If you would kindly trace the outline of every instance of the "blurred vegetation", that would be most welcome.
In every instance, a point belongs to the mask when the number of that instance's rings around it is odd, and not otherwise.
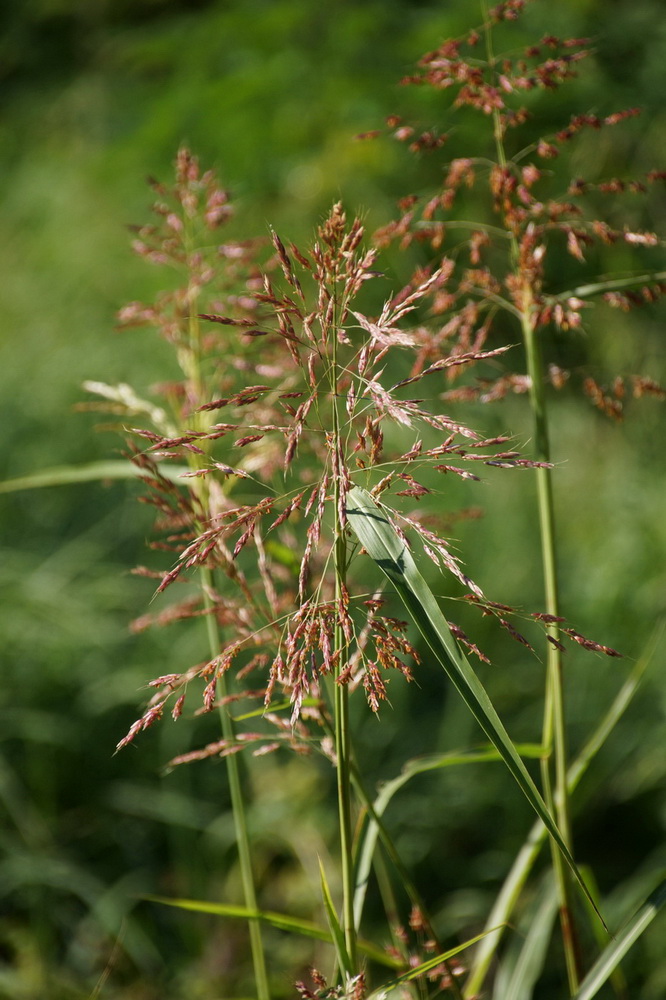
[[[395,197],[426,189],[439,167],[384,141],[360,143],[355,134],[382,126],[387,114],[407,109],[427,122],[445,117],[446,96],[403,91],[396,84],[425,50],[471,26],[469,4],[400,0],[96,0],[28,0],[5,11],[0,47],[0,168],[3,177],[0,381],[2,479],[115,455],[120,443],[75,409],[85,377],[142,387],[170,376],[166,351],[145,332],[115,332],[114,313],[128,299],[148,299],[165,280],[130,256],[123,224],[147,220],[145,174],[169,180],[174,153],[183,141],[219,171],[237,199],[236,237],[264,235],[269,222],[296,242],[310,233],[333,198],[364,214],[371,229],[393,218]],[[161,772],[166,759],[204,741],[210,721],[184,719],[155,728],[117,758],[111,750],[135,717],[144,682],[168,663],[193,661],[202,639],[193,627],[130,636],[126,623],[149,605],[150,587],[128,573],[143,557],[151,520],[133,484],[82,484],[2,496],[0,757],[0,996],[12,1000],[87,998],[103,975],[99,996],[121,1000],[213,1000],[252,989],[236,957],[247,952],[243,925],[173,912],[140,901],[146,892],[221,900],[238,898],[238,880],[223,763]],[[566,393],[558,397],[556,453],[565,613],[580,630],[625,652],[626,662],[569,653],[572,747],[580,745],[666,612],[665,429],[663,405],[649,399],[628,404],[624,425],[612,425],[585,401]],[[539,132],[581,110],[603,113],[640,104],[644,116],[579,144],[577,168],[588,176],[633,175],[665,166],[666,25],[659,0],[568,0],[557,5],[537,3],[521,23],[512,47],[547,33],[594,37],[597,54],[575,83],[542,103]],[[402,792],[388,817],[406,861],[425,890],[444,937],[479,928],[530,819],[498,765],[421,776]],[[577,793],[574,832],[578,859],[593,865],[613,924],[628,914],[666,866],[665,662],[660,648],[642,691]],[[250,779],[257,794],[250,819],[258,844],[262,905],[319,919],[317,859],[333,848],[329,774],[323,764],[278,757],[252,762]],[[498,474],[472,494],[466,484],[451,484],[451,507],[481,504],[486,517],[455,527],[471,575],[497,600],[538,608],[541,597],[532,496]],[[379,722],[357,705],[357,750],[372,781],[394,776],[409,756],[477,743],[478,734],[439,676],[423,674],[416,686],[397,690]],[[557,361],[609,382],[617,373],[666,378],[662,307],[651,306],[627,315],[602,309],[589,333],[560,337],[552,348]],[[469,621],[468,631],[494,645],[487,678],[513,736],[533,739],[542,677],[538,662]],[[663,918],[626,960],[634,1000],[658,1000],[666,994]],[[269,932],[276,997],[290,997],[292,979],[325,958],[305,942]],[[490,434],[509,427],[524,445],[531,432],[525,403],[517,398],[464,417]],[[652,196],[647,220],[628,202],[629,224],[654,225],[666,206],[663,192]],[[386,270],[393,290],[408,269],[389,254]],[[478,140],[462,131],[455,156]],[[561,281],[579,280],[569,258]]]

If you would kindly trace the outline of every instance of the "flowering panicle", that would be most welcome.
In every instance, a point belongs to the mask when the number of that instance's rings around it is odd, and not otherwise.
[[[445,167],[441,188],[423,199],[412,194],[399,201],[399,218],[380,229],[375,237],[378,245],[420,246],[431,263],[425,268],[421,263],[403,295],[423,280],[423,275],[447,267],[446,287],[434,288],[429,295],[434,314],[442,316],[442,325],[423,334],[421,364],[434,357],[478,352],[479,357],[459,369],[449,368],[449,380],[457,380],[483,358],[483,347],[499,314],[525,317],[537,332],[551,325],[562,331],[580,329],[584,322],[584,311],[595,294],[621,310],[653,301],[663,293],[663,273],[651,281],[642,276],[615,283],[597,282],[566,293],[557,290],[563,252],[581,265],[598,262],[606,248],[623,245],[638,250],[663,246],[656,233],[636,227],[616,227],[595,216],[603,197],[644,194],[665,180],[666,172],[655,168],[639,179],[612,178],[599,180],[573,179],[564,195],[548,195],[560,183],[560,172],[547,166],[583,133],[618,126],[641,113],[634,107],[605,114],[573,113],[564,127],[547,136],[536,135],[529,92],[555,89],[576,75],[582,60],[589,54],[587,38],[561,39],[550,34],[511,57],[484,58],[478,46],[482,35],[475,29],[461,38],[448,40],[421,59],[418,72],[405,78],[402,83],[445,90],[451,109],[470,109],[491,118],[497,162],[490,165],[486,149],[476,156],[453,157]],[[503,372],[490,378],[483,373],[474,383],[449,389],[443,398],[454,403],[474,399],[487,402],[530,390],[522,374]],[[477,189],[487,184],[493,225],[461,222],[454,213],[471,188]],[[416,140],[416,131],[397,114],[388,118],[388,134],[414,151],[427,152],[442,146],[447,133],[435,144]],[[622,404],[591,381],[580,378],[584,392],[604,412],[617,419]],[[493,7],[483,33],[503,21],[517,19],[523,12],[524,2],[510,2]],[[559,389],[568,382],[569,371],[550,381]],[[466,254],[460,250],[460,228],[467,229]],[[457,265],[448,246],[455,240]],[[510,148],[516,149],[516,160],[510,159]]]
[[[503,449],[505,437],[486,439],[432,404],[432,387],[472,364],[495,362],[509,347],[483,348],[488,326],[472,302],[433,340],[420,315],[424,301],[434,301],[436,314],[448,296],[455,263],[445,258],[437,269],[425,269],[374,318],[361,305],[366,283],[377,279],[375,250],[366,250],[360,221],[348,223],[341,206],[335,204],[310,249],[301,249],[271,232],[272,257],[256,265],[259,244],[223,245],[209,255],[197,249],[197,235],[224,222],[232,209],[211,173],[201,173],[194,157],[180,153],[173,193],[157,184],[159,225],[140,229],[137,251],[152,262],[175,264],[184,272],[184,288],[161,296],[154,307],[134,305],[122,311],[121,323],[153,324],[176,346],[184,381],[163,386],[164,405],[138,398],[128,387],[92,387],[134,421],[130,451],[158,514],[156,548],[171,553],[174,561],[163,573],[143,568],[142,574],[159,579],[158,594],[195,572],[207,574],[199,597],[190,596],[134,621],[134,630],[205,616],[214,619],[221,647],[213,658],[156,680],[149,706],[118,746],[124,746],[169,710],[179,718],[194,683],[202,688],[202,711],[208,712],[240,694],[219,697],[219,680],[233,669],[239,679],[265,669],[262,683],[241,695],[265,703],[264,722],[279,734],[250,733],[236,743],[218,741],[177,761],[235,752],[241,745],[267,752],[287,743],[310,749],[300,728],[308,718],[323,724],[322,679],[364,689],[371,709],[378,712],[392,670],[409,680],[419,659],[398,618],[378,614],[379,604],[358,599],[345,583],[328,574],[337,538],[347,535],[347,492],[358,482],[390,501],[390,517],[398,532],[416,533],[428,555],[483,601],[482,590],[465,575],[445,539],[400,508],[439,492],[432,475],[448,471],[471,481],[479,477],[463,467],[469,462],[513,468],[537,464]],[[423,399],[408,398],[404,391],[415,382],[428,387]],[[291,704],[290,720],[271,708],[277,701]],[[418,429],[419,435],[406,451],[400,437]],[[466,280],[491,287],[479,271]],[[485,243],[483,233],[474,239],[477,254]]]
[[[296,982],[295,987],[301,1000],[364,1000],[367,994],[366,974],[362,972],[353,976],[347,976],[345,985],[328,985],[324,976],[315,968],[311,968],[309,972],[312,983],[312,988],[302,981]]]

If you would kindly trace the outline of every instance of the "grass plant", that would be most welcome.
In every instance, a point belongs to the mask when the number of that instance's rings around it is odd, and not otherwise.
[[[150,699],[116,747],[121,752],[167,715],[219,715],[217,738],[172,756],[169,769],[221,758],[226,763],[243,902],[152,897],[178,909],[246,919],[257,1000],[285,995],[263,928],[284,930],[330,944],[329,968],[293,986],[301,999],[536,997],[547,964],[560,961],[551,944],[557,912],[568,996],[589,1000],[610,981],[617,997],[630,996],[617,973],[620,961],[665,901],[663,887],[654,888],[616,937],[610,936],[594,881],[578,865],[570,796],[633,696],[651,655],[649,648],[580,750],[572,755],[565,703],[577,677],[564,663],[568,649],[619,659],[610,644],[583,636],[561,611],[555,507],[558,468],[553,462],[554,393],[579,377],[549,360],[549,336],[576,336],[592,325],[594,300],[622,309],[656,301],[666,288],[666,273],[649,262],[628,273],[612,273],[612,252],[659,252],[663,242],[647,227],[610,225],[598,212],[608,198],[649,195],[666,175],[657,169],[638,179],[582,180],[562,165],[580,134],[616,128],[638,112],[576,113],[558,131],[541,137],[534,129],[536,98],[574,80],[589,43],[548,36],[518,52],[510,40],[513,23],[524,15],[525,0],[506,0],[491,10],[482,0],[480,25],[429,52],[405,83],[436,92],[440,126],[415,127],[395,114],[387,124],[391,138],[442,164],[442,183],[424,196],[404,195],[398,217],[372,236],[336,202],[309,245],[297,246],[276,232],[255,240],[219,240],[233,212],[229,194],[186,148],[178,152],[173,186],[153,181],[154,221],[134,231],[133,250],[145,262],[169,270],[177,280],[152,303],[132,302],[119,312],[119,326],[155,329],[173,350],[174,367],[148,395],[124,385],[89,382],[90,409],[113,413],[126,443],[124,460],[81,469],[48,471],[6,489],[94,478],[138,477],[157,516],[151,548],[167,560],[136,570],[155,585],[154,607],[134,622],[135,631],[203,618],[207,647],[203,660],[173,664],[149,682]],[[433,901],[411,873],[383,816],[394,797],[419,773],[502,763],[535,816],[485,925],[461,925],[455,942],[442,938]],[[320,858],[319,923],[277,913],[263,903],[251,821],[256,804],[253,776],[261,758],[281,751],[314,758],[335,771],[338,859],[333,867]],[[534,608],[512,607],[471,579],[453,545],[449,482],[478,483],[480,469],[510,477],[513,491],[535,490],[542,568],[542,598]],[[356,745],[355,722],[363,712],[380,717],[420,675],[441,667],[478,726],[472,745],[405,762],[402,773],[372,793]],[[511,737],[494,691],[489,657],[477,640],[448,616],[456,604],[467,622],[477,613],[544,665],[542,717],[529,742]],[[515,429],[481,432],[464,407],[514,396],[527,397],[531,423],[529,448],[517,447]],[[651,373],[617,376],[609,388],[586,374],[581,388],[600,411],[618,421],[626,396],[663,398],[666,394]],[[408,260],[409,278],[397,294],[386,294],[386,269],[396,246]],[[466,115],[477,117],[478,152],[449,157]],[[520,909],[534,913],[533,927],[514,957],[504,943]],[[554,878],[539,878],[535,862],[548,839]],[[572,263],[585,269],[583,281],[563,283]],[[470,221],[457,209],[462,201],[477,213]],[[382,129],[364,139],[382,141]]]

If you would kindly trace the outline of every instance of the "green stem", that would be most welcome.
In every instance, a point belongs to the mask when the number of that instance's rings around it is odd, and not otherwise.
[[[226,763],[244,901],[246,908],[254,913],[258,910],[251,856],[250,843],[238,755],[231,753],[226,758]],[[258,1000],[270,1000],[270,993],[260,923],[251,919],[248,924],[257,996]],[[211,659],[220,651],[220,639],[214,615],[208,612],[205,616]],[[201,585],[205,611],[210,612],[212,608],[212,571],[203,566],[200,570]],[[237,740],[233,720],[223,705],[219,712],[224,739],[231,744]],[[223,699],[227,692],[226,676],[218,677],[217,693]]]
[[[566,846],[571,850],[571,833],[567,779],[567,752],[561,651],[557,646],[559,630],[556,624],[548,625],[548,636],[555,641],[548,644],[542,742],[549,754],[541,763],[544,797],[550,811],[555,818]],[[522,278],[521,327],[530,382],[530,398],[535,430],[535,455],[539,462],[550,462],[550,442],[544,384],[545,380],[539,340],[535,329],[533,291],[529,277],[518,274]],[[555,521],[551,472],[550,468],[537,468],[537,491],[546,613],[559,618],[558,579],[556,561]],[[551,852],[559,899],[562,936],[570,993],[575,995],[581,976],[579,952],[572,914],[570,882],[562,856],[556,844],[551,842]],[[507,162],[499,110],[493,110],[494,138],[499,165],[505,169]],[[490,70],[494,73],[495,61],[488,12],[487,0],[481,0],[485,29],[487,57]],[[520,256],[517,238],[513,232],[510,239],[512,266],[518,270]],[[554,787],[551,775],[550,747],[554,756]]]
[[[335,534],[334,550],[335,594],[338,619],[335,629],[335,649],[338,654],[335,671],[335,696],[334,700],[338,806],[339,815],[343,904],[342,920],[346,948],[353,970],[357,970],[357,938],[354,914],[354,876],[351,789],[351,741],[349,711],[349,694],[347,685],[338,683],[348,664],[349,648],[339,618],[346,590],[347,552],[345,528],[340,516],[341,482],[337,456],[335,464],[339,474],[334,477]],[[341,433],[338,405],[337,326],[335,321],[331,330],[332,394],[333,447],[341,457]]]
[[[350,737],[348,699],[348,689],[346,684],[338,684],[336,676],[335,693],[335,723],[337,770],[337,782],[341,851],[341,863],[343,894],[343,925],[346,949],[353,969],[357,968],[357,950],[353,903],[354,897],[354,872],[349,763],[350,755]]]
[[[556,820],[564,841],[571,851],[572,844],[567,777],[567,745],[564,706],[562,653],[559,647],[559,630],[556,624],[548,625],[548,634],[555,642],[548,642],[542,743],[549,755],[541,759],[541,772],[545,799]],[[545,595],[545,610],[550,615],[559,617],[559,604],[554,507],[551,468],[537,468],[536,473],[542,559]],[[523,337],[527,356],[527,368],[530,379],[530,396],[535,428],[535,451],[538,461],[548,462],[551,458],[544,385],[544,375],[539,342],[531,318],[531,302],[526,302],[522,322]],[[576,934],[572,914],[570,882],[562,856],[556,845],[552,843],[551,850],[560,904],[560,919],[570,992],[576,993],[582,973]],[[550,747],[554,758],[554,785],[551,776]]]
[[[238,757],[233,752],[225,757],[245,907],[253,912],[258,909],[252,865],[249,834]],[[207,400],[205,383],[201,367],[201,337],[197,306],[197,286],[193,286],[189,299],[188,348],[179,352],[179,362],[186,376],[190,405],[193,409]],[[219,654],[221,646],[218,625],[213,612],[213,574],[210,568],[203,566],[198,570],[203,601],[210,658],[214,659]],[[261,930],[258,921],[249,921],[248,924],[257,1000],[271,1000]],[[235,726],[226,708],[222,707],[219,714],[224,739],[232,745],[236,740]],[[205,480],[196,480],[196,488],[203,512],[208,510],[208,487]],[[223,700],[227,692],[227,678],[223,674],[218,678],[217,693]],[[191,461],[194,468],[202,468],[205,456],[193,455]],[[195,425],[203,425],[208,416],[195,411],[193,417]]]
[[[544,297],[550,302],[563,301],[569,298],[586,298],[606,292],[630,287],[636,285],[646,284],[650,282],[659,282],[666,279],[666,272],[663,271],[626,276],[625,277],[590,283],[552,295]]]

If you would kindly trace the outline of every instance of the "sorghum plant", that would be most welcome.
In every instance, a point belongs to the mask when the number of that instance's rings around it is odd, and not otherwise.
[[[545,328],[577,329],[588,297],[601,292],[623,308],[637,296],[651,300],[663,290],[662,277],[595,282],[565,293],[554,287],[549,255],[561,244],[579,262],[594,242],[655,246],[655,234],[615,228],[587,216],[578,202],[589,189],[577,179],[563,198],[539,193],[549,182],[546,166],[580,130],[616,124],[635,112],[575,116],[561,132],[521,148],[516,137],[530,115],[514,98],[537,88],[552,89],[573,76],[585,43],[547,38],[517,58],[501,59],[493,53],[493,25],[517,17],[525,4],[512,0],[484,14],[483,27],[424,56],[419,74],[406,81],[458,93],[452,106],[480,111],[489,123],[495,158],[460,157],[448,163],[442,188],[427,199],[405,198],[400,219],[381,230],[370,249],[359,220],[348,221],[341,205],[334,205],[310,247],[295,247],[272,231],[270,241],[211,245],[212,234],[231,212],[227,195],[187,150],[179,152],[173,191],[155,183],[157,224],[138,229],[134,250],[148,261],[180,271],[184,283],[149,307],[135,302],[120,312],[121,325],[152,325],[172,344],[182,377],[157,388],[162,399],[145,401],[128,387],[88,383],[122,415],[129,435],[128,456],[138,469],[158,514],[156,547],[170,554],[165,570],[139,570],[158,579],[158,594],[193,576],[197,590],[158,613],[138,619],[135,628],[203,617],[210,651],[204,662],[178,665],[150,682],[154,696],[117,748],[125,747],[166,713],[220,711],[221,738],[173,760],[173,765],[220,755],[227,760],[258,996],[264,1000],[270,993],[260,931],[251,855],[237,753],[247,746],[257,756],[285,747],[300,753],[322,753],[337,770],[342,903],[337,913],[323,873],[322,889],[338,966],[333,985],[313,971],[314,992],[301,982],[300,996],[363,997],[369,988],[364,955],[395,970],[394,987],[418,980],[456,997],[477,995],[515,898],[547,833],[551,836],[571,994],[584,975],[572,915],[570,873],[583,884],[573,861],[568,802],[572,781],[565,739],[562,656],[565,641],[615,657],[615,649],[586,638],[565,622],[558,605],[546,384],[563,385],[568,373],[543,367],[541,341]],[[493,746],[484,752],[503,759],[539,817],[527,854],[522,851],[508,903],[502,903],[469,979],[437,941],[430,918],[380,819],[385,802],[369,798],[353,746],[348,699],[360,688],[374,714],[400,684],[427,667],[426,660],[442,664]],[[510,475],[537,475],[545,582],[545,609],[519,612],[490,598],[468,577],[440,521],[419,509],[421,499],[443,495],[448,477],[475,480],[482,465],[507,469]],[[544,627],[548,653],[541,755],[542,798],[463,650],[488,660],[474,640],[445,618],[417,564],[422,556],[453,578],[452,585],[521,644],[531,647],[519,619]],[[366,873],[378,839],[402,878],[413,905],[410,926],[420,943],[416,961],[404,939],[389,954],[360,940]],[[485,436],[456,414],[467,398],[497,399],[508,392],[528,393],[534,414],[536,455],[524,457],[508,435]],[[409,286],[371,313],[373,285],[383,289],[378,248],[394,240],[427,249]],[[494,331],[502,314],[511,316],[523,338],[526,370],[462,385],[455,380],[479,365],[501,365],[512,345],[496,341]],[[461,191],[485,180],[495,220],[467,224],[449,219]],[[449,149],[445,132],[420,132],[392,117],[393,134],[419,151]],[[589,380],[585,390],[603,410],[617,416],[620,399]],[[655,381],[636,375],[634,392],[664,395]],[[241,732],[231,713],[257,719],[254,729]],[[448,234],[463,227],[470,232],[447,251]],[[391,604],[397,593],[411,619],[405,623]],[[359,808],[366,815],[361,835],[353,834]],[[638,189],[664,177],[653,172]],[[625,189],[618,179],[600,190]],[[414,627],[426,643],[416,647]]]

